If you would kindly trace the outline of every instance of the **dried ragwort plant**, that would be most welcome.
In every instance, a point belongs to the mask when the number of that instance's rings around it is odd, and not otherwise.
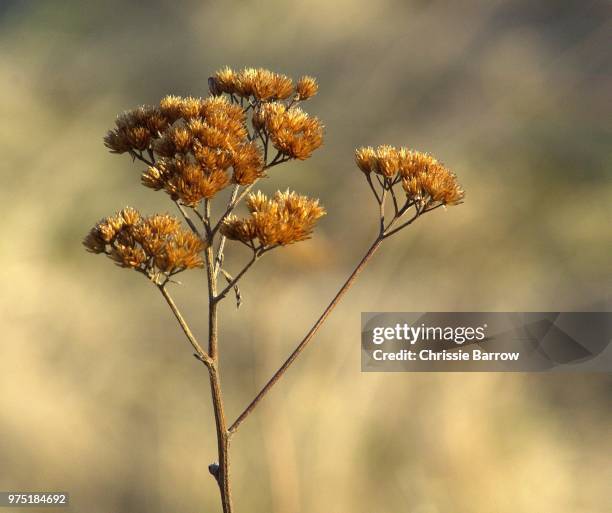
[[[386,146],[360,148],[356,152],[356,163],[364,175],[378,206],[378,235],[355,269],[293,352],[233,423],[229,424],[226,418],[219,371],[218,304],[233,290],[240,303],[239,281],[259,258],[273,249],[308,239],[325,211],[318,201],[289,191],[276,193],[273,197],[251,192],[254,185],[274,167],[292,160],[306,160],[323,142],[323,125],[299,106],[318,92],[315,78],[304,76],[295,83],[289,77],[266,70],[249,68],[238,72],[225,67],[209,79],[210,95],[206,98],[167,96],[157,106],[144,106],[123,113],[116,119],[116,127],[105,136],[105,144],[113,153],[126,154],[146,165],[141,178],[144,186],[165,191],[176,205],[188,228],[183,228],[180,220],[167,214],[146,216],[129,207],[95,225],[83,241],[88,251],[106,255],[122,267],[133,269],[146,276],[161,292],[200,361],[205,365],[209,373],[218,447],[218,462],[208,467],[218,484],[224,513],[232,513],[230,470],[230,441],[241,425],[302,352],[383,241],[437,208],[461,203],[464,196],[454,174],[430,155],[406,149]],[[168,291],[175,275],[193,268],[205,268],[208,291],[208,344],[206,349],[197,340]],[[224,252],[227,239],[244,244],[252,256],[233,277],[224,267]],[[212,218],[211,201],[227,187],[231,190],[228,201],[217,220]],[[249,211],[248,217],[237,217],[234,213],[243,199]],[[225,278],[225,286],[220,286],[219,273]]]

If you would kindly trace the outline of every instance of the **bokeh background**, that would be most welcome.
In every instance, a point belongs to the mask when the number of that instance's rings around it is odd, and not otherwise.
[[[312,240],[271,254],[242,284],[244,304],[237,313],[230,300],[222,307],[222,369],[229,416],[236,416],[313,322],[375,235],[376,209],[352,157],[355,146],[388,143],[429,151],[452,167],[468,192],[465,205],[431,214],[386,244],[304,356],[242,428],[232,444],[235,499],[237,512],[294,513],[391,512],[428,513],[603,513],[611,509],[610,375],[361,374],[359,360],[360,311],[535,310],[609,310],[611,234],[612,5],[604,0],[326,1],[171,1],[0,0],[0,209],[2,216],[0,283],[0,489],[69,491],[74,512],[219,512],[217,489],[206,468],[216,457],[207,376],[190,352],[162,299],[143,278],[82,251],[81,238],[96,220],[128,204],[147,212],[173,210],[166,196],[139,186],[139,166],[106,152],[101,139],[120,111],[170,94],[205,95],[208,75],[222,66],[262,66],[297,77],[304,72],[319,77],[320,93],[307,107],[326,122],[326,144],[310,161],[282,166],[261,186],[266,190],[291,187],[321,198],[329,212]],[[196,271],[174,292],[198,334],[205,330],[203,281]]]

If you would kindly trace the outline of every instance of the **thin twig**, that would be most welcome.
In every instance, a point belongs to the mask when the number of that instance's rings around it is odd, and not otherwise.
[[[380,215],[379,223],[380,221],[379,228],[380,234],[384,233],[385,213],[385,203],[387,191],[383,186],[383,189],[381,195],[381,200],[379,206],[379,217]]]
[[[396,233],[407,226],[413,223],[420,215],[417,211],[412,218],[411,218],[407,221],[396,228],[389,232],[385,230],[384,237],[386,238]],[[397,217],[392,220],[392,221],[386,229],[387,230],[389,230],[393,224],[393,223],[397,218]]]
[[[392,187],[389,188],[392,198],[394,208],[395,216],[398,216],[399,214],[399,209],[397,200],[394,188]]]
[[[133,150],[130,150],[129,153],[132,157],[134,159],[140,160],[142,162],[150,166],[154,166],[154,157],[150,160],[146,159],[142,154],[142,152],[138,153]]]
[[[219,246],[216,257],[214,270],[215,276],[218,275],[219,270],[223,262],[224,254],[224,248],[226,240],[226,237],[223,235],[220,240]],[[237,184],[233,188],[231,197],[229,201],[228,206],[234,204],[236,200],[240,186],[241,185]]]
[[[214,364],[213,360],[210,357],[204,350],[195,337],[173,299],[168,292],[164,284],[156,284],[157,287],[170,307],[185,335],[195,351],[198,358],[210,369]]]
[[[243,268],[234,278],[229,281],[227,286],[220,292],[219,292],[214,299],[215,301],[219,301],[224,298],[231,289],[237,285],[239,281],[244,275],[251,267],[261,256],[267,252],[271,250],[278,246],[271,246],[264,249],[254,249],[251,259],[247,262]]]
[[[421,210],[417,209],[417,210],[414,216],[391,231],[384,234],[384,238],[387,238],[391,236],[413,223],[413,222],[424,214],[432,211],[444,206],[442,203],[437,205],[430,208],[425,208]],[[392,226],[390,225],[387,230]]]
[[[180,200],[174,200],[174,202],[183,216],[183,217],[189,226],[192,231],[197,235],[199,236],[200,235],[196,226],[193,222],[184,206],[178,201]]]
[[[223,299],[232,288],[237,285],[238,282],[256,261],[258,260],[259,256],[255,251],[252,257],[238,274],[234,278],[229,281],[228,285],[215,296],[214,301],[218,302]]]
[[[366,179],[369,186],[376,199],[377,203],[379,204],[381,203],[381,199],[378,194],[371,179],[370,173],[366,174]]]

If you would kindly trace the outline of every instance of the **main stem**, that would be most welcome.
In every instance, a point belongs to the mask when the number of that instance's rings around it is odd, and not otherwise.
[[[214,410],[218,451],[219,466],[213,474],[217,481],[220,491],[223,513],[233,513],[230,480],[230,466],[229,451],[230,437],[225,416],[220,377],[219,372],[218,345],[218,331],[217,318],[218,304],[215,298],[217,291],[214,254],[211,244],[205,251],[205,262],[207,271],[209,299],[209,341],[208,354],[212,361],[209,371],[212,401]]]

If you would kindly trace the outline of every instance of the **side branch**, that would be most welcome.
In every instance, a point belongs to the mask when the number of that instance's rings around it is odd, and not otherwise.
[[[204,350],[196,339],[181,313],[173,299],[169,294],[165,286],[157,284],[157,287],[170,307],[183,331],[196,353],[196,357],[202,361],[210,370],[214,365],[213,361],[210,357]]]
[[[226,241],[226,237],[222,236],[220,240],[219,246],[215,260],[214,273],[216,277],[223,263],[224,255],[224,248]],[[239,189],[240,185],[236,184],[233,189],[228,205],[228,207],[235,204]]]
[[[354,282],[356,278],[366,265],[384,240],[382,236],[379,235],[360,262],[315,323],[289,357],[269,380],[253,400],[231,426],[228,433],[232,434],[236,432],[238,428],[251,413],[271,389],[281,378],[297,358],[301,354],[328,317]]]
[[[226,287],[213,298],[213,302],[217,302],[223,299],[232,288],[234,288],[242,277],[258,259],[260,255],[258,253],[254,252],[252,257],[238,274],[234,278],[230,279]]]
[[[174,202],[181,213],[183,217],[192,231],[197,235],[200,236],[200,235],[197,228],[190,217],[187,211],[184,207],[179,201],[180,200],[174,200]]]
[[[269,251],[278,247],[278,245],[274,245],[264,248],[255,248],[251,258],[245,265],[237,275],[229,280],[227,286],[220,292],[215,296],[214,301],[217,302],[221,300],[226,296],[229,291],[237,285],[239,281],[246,273],[256,261]]]

